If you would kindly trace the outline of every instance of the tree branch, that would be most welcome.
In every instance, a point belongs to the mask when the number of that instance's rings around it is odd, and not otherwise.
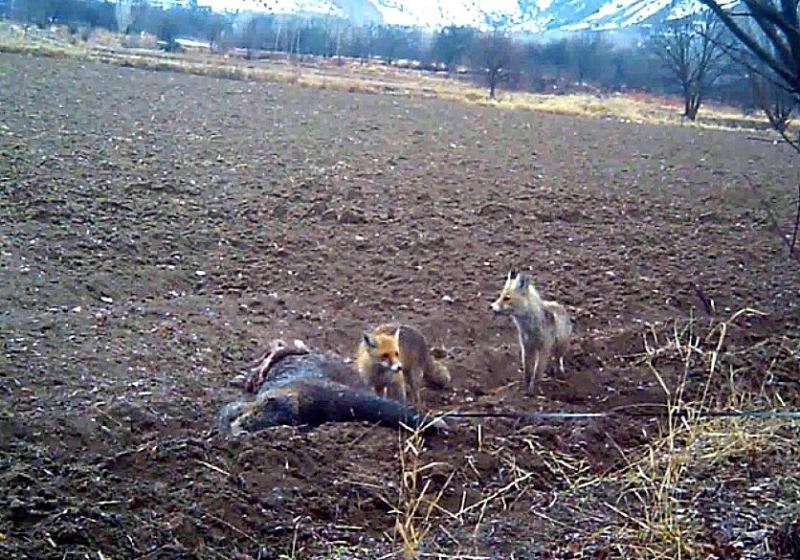
[[[733,19],[715,0],[699,0],[705,5],[714,12],[728,29],[749,49],[787,83],[791,85],[794,91],[800,92],[800,81],[788,71],[785,68],[781,63],[761,46],[756,39],[752,37],[737,23]]]

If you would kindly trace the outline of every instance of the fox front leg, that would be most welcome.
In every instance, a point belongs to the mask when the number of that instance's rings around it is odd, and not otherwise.
[[[541,362],[541,352],[534,350],[533,353],[533,363],[531,368],[530,365],[526,365],[525,382],[526,387],[525,389],[527,394],[532,396],[535,395],[535,388],[536,378],[540,368]]]
[[[398,401],[406,405],[407,398],[407,394],[405,386],[402,382],[397,382],[386,387],[386,392],[383,396],[386,398]]]
[[[533,351],[534,359],[534,364],[530,364],[530,357],[531,351],[523,344],[521,347],[521,356],[524,379],[525,390],[527,394],[532,394],[533,388],[535,382],[536,362],[538,354],[537,352]]]
[[[420,386],[421,376],[417,377],[418,371],[413,369],[408,369],[404,371],[404,378],[406,382],[406,389],[412,402],[415,407],[419,407],[421,404],[421,390]]]

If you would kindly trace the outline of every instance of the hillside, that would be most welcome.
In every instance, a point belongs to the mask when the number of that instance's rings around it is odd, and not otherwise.
[[[388,24],[436,27],[452,24],[486,27],[488,21],[507,20],[517,31],[530,31],[613,30],[651,24],[684,15],[700,9],[699,0],[264,0],[201,0],[201,4],[209,5],[216,10],[251,10],[290,14],[327,15],[343,17],[358,23]]]

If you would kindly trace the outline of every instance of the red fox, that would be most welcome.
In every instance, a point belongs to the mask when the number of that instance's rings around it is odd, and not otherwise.
[[[256,368],[248,376],[237,376],[248,392],[257,394],[255,400],[242,400],[229,403],[220,410],[217,416],[217,427],[222,434],[235,436],[281,425],[295,425],[318,426],[327,422],[346,422],[367,421],[390,427],[399,427],[402,423],[413,428],[423,428],[427,431],[444,429],[448,425],[440,418],[427,419],[426,415],[400,402],[375,395],[355,370],[340,356],[312,350],[300,341],[295,340],[293,346],[286,346],[282,340],[273,340]]]
[[[421,404],[421,388],[423,381],[432,387],[441,389],[449,386],[451,379],[448,369],[432,357],[425,337],[418,329],[410,325],[395,323],[386,323],[378,326],[370,332],[364,332],[357,351],[356,362],[357,368],[363,380],[374,388],[376,394],[385,395],[405,403],[409,396],[415,407]]]
[[[568,342],[573,330],[573,323],[564,306],[554,301],[542,300],[538,292],[526,275],[510,271],[498,298],[491,305],[491,309],[497,314],[511,317],[517,327],[519,340],[526,392],[530,395],[534,395],[536,376],[547,370],[551,356],[555,355],[559,358],[560,370],[564,372],[563,357],[567,349]]]

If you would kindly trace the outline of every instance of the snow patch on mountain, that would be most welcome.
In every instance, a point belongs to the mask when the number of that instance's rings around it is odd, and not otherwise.
[[[370,23],[423,27],[436,29],[448,25],[469,25],[484,29],[489,29],[494,21],[502,21],[510,28],[519,31],[565,31],[586,29],[597,30],[620,29],[685,17],[704,9],[700,0],[200,0],[199,4],[208,5],[218,11],[265,11],[284,14],[323,15],[347,18],[357,24]]]

